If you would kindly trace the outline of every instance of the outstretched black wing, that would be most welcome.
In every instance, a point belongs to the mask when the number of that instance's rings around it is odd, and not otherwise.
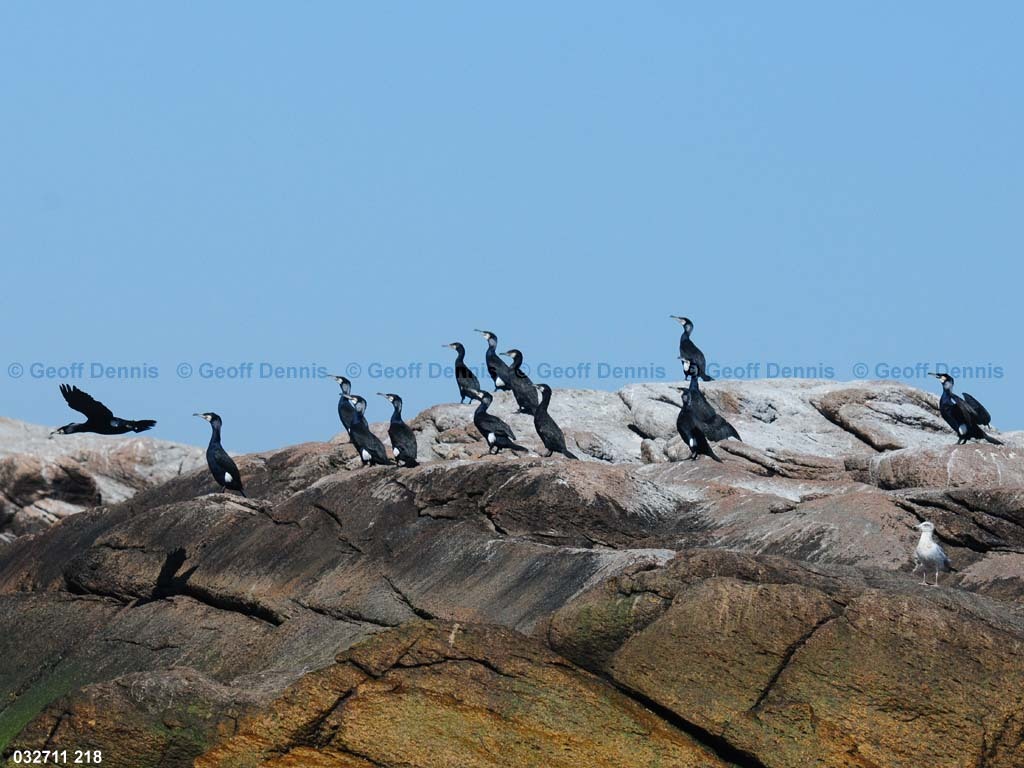
[[[989,425],[991,421],[991,417],[989,413],[981,403],[968,393],[964,392],[962,396],[963,400],[973,411],[976,415],[976,420],[978,425],[983,426]]]
[[[113,419],[113,413],[104,405],[77,387],[72,387],[62,383],[59,390],[70,407],[86,416],[89,421],[108,422]]]

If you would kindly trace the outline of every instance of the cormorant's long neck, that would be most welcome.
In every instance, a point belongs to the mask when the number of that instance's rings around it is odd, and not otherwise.
[[[550,401],[552,395],[550,390],[545,390],[542,396],[540,404],[539,402],[538,410],[546,412],[548,408]]]
[[[402,406],[394,403],[394,409],[391,418],[391,423],[398,422],[402,422],[402,417],[401,413],[402,409]]]
[[[210,442],[210,446],[216,446],[220,445],[221,441],[221,424],[211,423],[212,431]]]
[[[457,367],[464,365],[465,351],[464,349],[457,349],[457,357],[455,363]]]
[[[690,376],[689,389],[693,392],[699,391],[699,387],[698,380],[699,377],[696,373]]]
[[[484,415],[487,411],[488,405],[482,400],[481,400],[478,405],[475,412],[478,415]]]

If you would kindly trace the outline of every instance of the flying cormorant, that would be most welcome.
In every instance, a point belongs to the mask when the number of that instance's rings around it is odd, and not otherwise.
[[[417,466],[417,442],[413,430],[402,420],[402,410],[403,402],[401,397],[392,393],[378,393],[392,404],[394,409],[390,422],[388,432],[396,464],[400,466],[413,467]]]
[[[521,370],[523,359],[522,352],[516,348],[500,354],[512,358],[511,373],[511,388],[516,401],[519,407],[519,412],[531,415],[535,413],[539,401],[536,387],[526,373]]]
[[[143,420],[135,421],[122,419],[114,416],[110,409],[80,389],[61,383],[60,391],[69,406],[87,417],[84,423],[71,423],[56,429],[51,435],[89,432],[104,435],[117,435],[132,432],[138,433],[151,429],[157,422],[153,420]]]
[[[489,453],[497,453],[504,449],[509,449],[515,452],[520,451],[525,453],[529,450],[515,443],[515,435],[511,428],[506,423],[496,416],[486,411],[494,399],[490,393],[478,391],[477,395],[480,402],[474,414],[474,424],[485,439],[489,447]]]
[[[955,570],[952,566],[948,557],[940,545],[934,540],[933,535],[935,528],[934,524],[928,521],[924,521],[915,526],[922,533],[915,550],[915,566],[912,572],[923,569],[923,586],[938,586],[940,572]],[[929,584],[927,580],[927,574],[930,569],[935,572],[935,584]]]
[[[548,452],[545,456],[549,457],[555,452],[560,453],[570,459],[579,459],[573,454],[567,450],[564,435],[561,429],[549,414],[548,409],[553,391],[549,385],[543,383],[535,386],[540,393],[540,401],[534,413],[534,425],[537,433]]]
[[[966,399],[967,395],[963,398],[953,393],[954,378],[944,373],[930,373],[942,382],[943,392],[940,399],[939,407],[941,415],[958,436],[958,444],[962,445],[971,439],[985,440],[991,443],[1001,445],[1000,441],[986,434],[980,427],[981,419],[985,418],[987,423],[990,419],[987,411],[982,407],[983,415],[979,414],[974,405]],[[974,403],[978,402],[973,398],[969,398]]]
[[[691,320],[685,317],[677,316],[669,316],[673,319],[677,320],[683,327],[683,332],[680,338],[679,347],[679,359],[684,360],[689,360],[695,363],[701,371],[701,379],[705,381],[712,381],[714,378],[706,374],[706,363],[704,353],[690,340],[690,335],[693,329],[693,324]]]
[[[342,424],[346,431],[350,432],[353,424],[361,418],[360,414],[356,410],[348,398],[351,393],[351,381],[343,375],[335,375],[331,377],[340,385],[340,393],[338,405],[338,413]]]
[[[704,433],[696,421],[692,406],[690,389],[682,387],[676,387],[681,392],[682,404],[676,425],[678,432],[691,451],[689,460],[696,460],[699,455],[707,455],[717,462],[721,462],[720,458],[714,453]]]
[[[682,360],[684,374],[690,379],[689,389],[691,406],[695,421],[709,440],[715,442],[730,438],[741,439],[737,431],[725,418],[718,414],[700,390],[698,380],[701,372],[696,363],[688,360]]]
[[[382,442],[373,434],[365,417],[366,402],[363,397],[356,395],[347,395],[346,397],[353,405],[358,414],[358,420],[352,423],[349,433],[350,439],[359,454],[364,466],[368,464],[389,465],[390,461],[387,456],[386,450]]]
[[[221,435],[222,420],[218,414],[211,412],[192,414],[209,422],[212,428],[212,433],[206,454],[208,466],[216,482],[226,490],[235,490],[245,497],[240,474],[236,464],[223,448],[220,441]]]
[[[507,391],[511,389],[511,368],[496,354],[497,336],[489,331],[475,329],[484,336],[488,343],[485,360],[488,372],[494,381],[495,391],[502,390]]]
[[[454,350],[458,353],[455,364],[455,377],[460,393],[460,404],[465,402],[467,398],[471,401],[476,398],[474,393],[481,389],[479,380],[470,368],[465,365],[465,348],[463,344],[459,342],[454,342],[445,346]]]

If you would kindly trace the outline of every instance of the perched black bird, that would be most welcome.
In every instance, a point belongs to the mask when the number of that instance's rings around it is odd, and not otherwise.
[[[373,434],[365,417],[366,401],[359,395],[346,395],[347,399],[352,403],[359,416],[358,420],[353,422],[349,432],[350,439],[359,454],[364,466],[368,464],[389,465],[390,461],[387,456],[386,450],[382,442]]]
[[[690,403],[696,423],[710,441],[718,441],[730,438],[741,439],[737,431],[725,418],[718,414],[700,390],[698,382],[701,371],[697,364],[688,360],[683,360],[683,367],[684,373],[689,379]]]
[[[492,332],[476,329],[480,333],[486,338],[488,345],[485,360],[488,372],[494,381],[495,391],[502,390],[507,391],[511,389],[511,369],[499,356],[496,352],[497,338]]]
[[[679,359],[684,360],[689,360],[695,363],[701,372],[701,379],[705,381],[712,381],[714,378],[706,374],[706,361],[703,352],[691,341],[690,336],[693,329],[693,325],[691,320],[685,317],[677,316],[669,316],[673,319],[677,320],[683,327],[683,332],[680,338],[679,347]]]
[[[543,383],[535,386],[540,395],[540,401],[534,413],[534,425],[537,433],[548,452],[545,456],[549,457],[555,452],[560,453],[570,459],[579,459],[567,449],[563,432],[548,412],[552,391],[549,385]]]
[[[691,394],[689,388],[678,387],[682,397],[682,406],[677,419],[677,430],[691,451],[689,460],[696,460],[699,455],[706,455],[718,462],[722,462],[713,451],[704,433],[696,421],[691,402]]]
[[[512,359],[510,384],[514,396],[519,407],[519,412],[530,415],[534,414],[539,402],[537,390],[529,376],[521,370],[523,359],[522,352],[517,349],[512,349],[501,354]]]
[[[988,412],[982,407],[983,414],[978,412],[974,404],[980,405],[976,400],[965,393],[963,398],[953,393],[954,378],[944,373],[930,373],[942,382],[943,392],[940,398],[939,408],[941,415],[958,436],[958,444],[962,445],[971,439],[985,440],[991,443],[1001,445],[1000,441],[986,434],[980,427],[983,418],[987,424],[990,420]]]
[[[218,414],[211,412],[192,414],[210,422],[212,429],[212,433],[206,455],[208,466],[216,482],[226,490],[236,490],[245,498],[246,494],[243,489],[240,473],[234,461],[221,446],[221,434],[222,420]]]
[[[471,401],[476,398],[474,393],[481,389],[479,380],[472,370],[465,365],[465,346],[459,342],[454,342],[445,346],[456,351],[457,355],[455,366],[455,377],[460,393],[460,403],[464,403],[467,398]]]
[[[413,430],[402,420],[402,412],[403,402],[401,397],[396,394],[388,393],[378,393],[392,404],[394,409],[391,418],[388,432],[396,464],[411,467],[417,466],[417,442]]]
[[[499,418],[487,411],[493,400],[491,393],[479,391],[478,396],[480,402],[474,414],[474,424],[485,439],[489,447],[489,453],[497,453],[504,449],[509,449],[513,451],[528,452],[526,448],[515,443],[515,434],[509,426]]]
[[[117,435],[132,432],[138,433],[151,429],[157,422],[153,420],[144,420],[134,421],[122,419],[114,416],[110,409],[80,389],[61,383],[60,390],[69,407],[85,415],[87,420],[83,423],[70,423],[54,431],[51,435],[89,432],[104,435]]]
[[[351,381],[343,375],[335,375],[332,377],[340,386],[340,395],[338,405],[338,413],[342,424],[346,432],[350,432],[353,424],[361,419],[360,415],[347,397],[351,394]]]

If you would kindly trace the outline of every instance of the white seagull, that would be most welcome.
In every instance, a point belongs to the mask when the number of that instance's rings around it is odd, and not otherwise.
[[[922,533],[915,550],[915,566],[912,572],[916,572],[919,568],[923,568],[923,579],[922,584],[928,586],[937,586],[940,572],[954,570],[947,555],[939,544],[934,540],[933,535],[935,528],[934,524],[928,521],[924,521],[915,526]],[[927,574],[930,569],[935,571],[935,583],[930,585],[927,579]]]

